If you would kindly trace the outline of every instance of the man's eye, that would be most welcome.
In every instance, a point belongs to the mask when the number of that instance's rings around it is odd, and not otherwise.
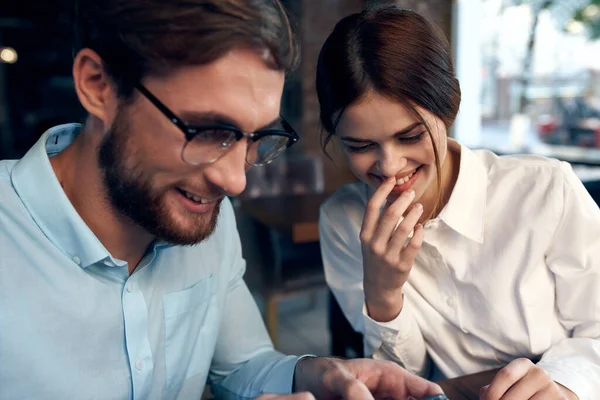
[[[228,147],[231,143],[235,137],[235,133],[231,131],[223,129],[224,130],[216,129],[210,129],[208,130],[204,130],[199,132],[194,136],[193,141],[197,143],[209,144],[220,145],[223,147]]]

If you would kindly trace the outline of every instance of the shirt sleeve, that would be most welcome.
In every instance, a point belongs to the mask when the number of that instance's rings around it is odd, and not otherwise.
[[[363,334],[365,356],[397,362],[411,372],[424,376],[428,373],[428,359],[424,339],[419,327],[411,311],[411,306],[406,300],[402,312],[393,320],[384,324],[369,318],[364,299],[362,254],[359,239],[359,227],[362,223],[362,215],[345,214],[344,218],[330,218],[323,207],[320,214],[319,226],[321,249],[326,281],[350,324],[354,330]]]
[[[546,261],[555,278],[557,310],[561,324],[571,332],[571,337],[563,340],[552,346],[543,356],[538,365],[549,373],[552,379],[574,392],[581,400],[596,399],[600,389],[600,210],[575,174],[568,163],[561,163],[560,172],[562,184],[558,196],[562,198],[561,218],[552,245],[547,254]]]
[[[243,279],[246,264],[242,257],[240,240],[235,224],[231,205],[227,201],[228,209],[223,211],[231,214],[232,229],[228,230],[231,239],[227,242],[231,247],[226,250],[234,257],[223,309],[219,337],[216,344],[209,378],[215,398],[224,399],[253,399],[265,393],[291,394],[296,363],[300,357],[283,355],[274,349],[257,306]]]

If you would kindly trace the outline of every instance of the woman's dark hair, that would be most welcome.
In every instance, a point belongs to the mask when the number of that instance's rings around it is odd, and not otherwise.
[[[273,68],[288,71],[297,65],[299,57],[298,45],[294,27],[279,0],[75,0],[74,14],[75,24],[75,53],[84,48],[89,48],[97,52],[102,58],[108,74],[116,85],[119,95],[126,99],[130,98],[135,85],[148,75],[164,75],[181,66],[206,64],[216,60],[233,48],[244,47],[269,50]]]
[[[439,154],[430,128],[417,110],[417,106],[424,108],[440,118],[448,130],[454,121],[458,112],[461,98],[460,86],[455,76],[449,44],[441,30],[417,13],[400,7],[387,5],[368,9],[344,18],[337,24],[321,50],[318,61],[316,82],[321,122],[324,129],[322,144],[325,151],[336,130],[337,125],[345,109],[358,101],[370,91],[402,104],[425,126],[433,144],[437,170],[438,206],[441,200],[441,168]]]

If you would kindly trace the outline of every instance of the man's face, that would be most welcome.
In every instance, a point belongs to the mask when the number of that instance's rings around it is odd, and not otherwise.
[[[247,142],[245,138],[238,142],[223,156],[211,165],[190,166],[181,159],[181,152],[186,140],[184,134],[151,103],[137,91],[132,103],[121,107],[100,146],[99,161],[110,201],[115,209],[158,239],[175,244],[188,245],[200,242],[211,234],[216,225],[220,203],[225,195],[236,196],[244,190],[246,183],[245,173],[248,166],[245,161]],[[243,131],[252,132],[268,125],[278,117],[284,81],[284,72],[270,69],[260,55],[253,51],[238,49],[230,52],[211,64],[181,68],[166,78],[149,78],[142,83],[161,101],[188,124],[205,124],[225,122],[235,125]]]

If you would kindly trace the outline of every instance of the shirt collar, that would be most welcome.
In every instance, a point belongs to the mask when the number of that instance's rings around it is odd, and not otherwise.
[[[477,157],[473,151],[464,146],[460,145],[456,142],[449,141],[449,146],[460,146],[460,163],[458,177],[447,204],[439,214],[439,218],[452,229],[462,235],[470,239],[479,243],[483,243],[484,233],[484,217],[486,206],[487,187],[488,179],[486,168],[482,161]]]
[[[16,163],[11,173],[11,180],[16,192],[33,219],[45,235],[77,264],[84,268],[103,260],[105,265],[122,266],[124,262],[113,258],[81,218],[64,192],[49,161],[49,157],[58,154],[68,146],[79,135],[81,128],[81,124],[68,124],[54,127],[44,133],[34,146],[30,149],[24,157]]]

